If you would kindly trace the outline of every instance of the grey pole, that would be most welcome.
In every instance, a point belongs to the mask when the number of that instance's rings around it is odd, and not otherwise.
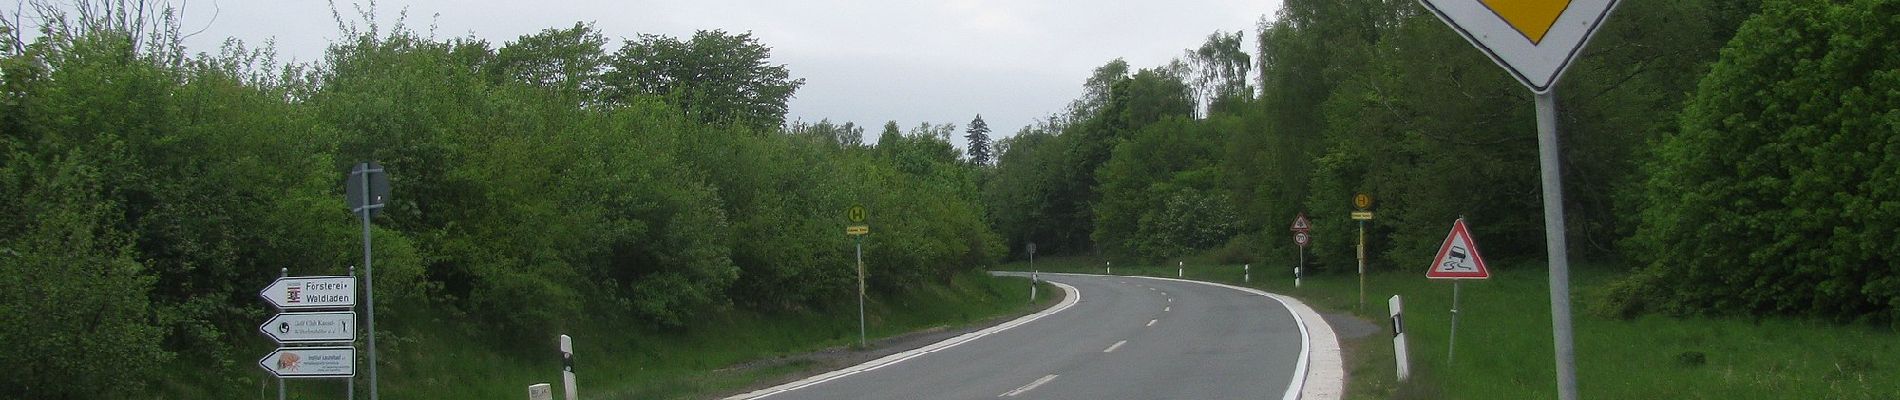
[[[278,378],[279,387],[278,400],[286,400],[287,396],[286,383],[285,379],[280,376]],[[280,278],[288,277],[287,268],[280,268]]]
[[[354,373],[347,380],[346,384],[347,386],[347,399],[354,400],[354,393],[355,388],[354,383]],[[349,267],[349,275],[353,280],[356,276],[356,269],[353,265]],[[357,328],[353,326],[350,329],[354,330]],[[355,363],[354,358],[350,362]],[[354,342],[350,344],[354,347]],[[355,336],[353,331],[352,337]]]
[[[1549,280],[1559,400],[1576,400],[1578,396],[1575,368],[1567,255],[1567,247],[1560,164],[1560,155],[1556,118],[1555,87],[1545,93],[1535,95],[1543,197],[1545,216],[1547,249],[1550,272]]]
[[[358,177],[363,188],[361,192],[362,208],[358,211],[361,218],[363,239],[364,291],[367,302],[368,354],[370,389],[370,399],[375,400],[379,399],[376,356],[377,352],[376,339],[374,299],[373,295],[372,236],[370,225],[371,195],[370,175],[378,171],[371,171],[369,163],[363,163],[362,173]]]
[[[1359,298],[1358,309],[1363,310],[1365,305],[1366,267],[1366,246],[1365,237],[1364,220],[1358,221],[1359,231],[1359,244],[1357,254],[1358,259],[1359,285]]]
[[[1448,348],[1448,356],[1447,363],[1450,365],[1455,358],[1456,329],[1458,324],[1459,308],[1459,285],[1462,280],[1453,280],[1454,284],[1454,293],[1451,314],[1450,336]]]
[[[866,286],[865,281],[864,266],[862,260],[862,238],[860,235],[856,241],[856,253],[859,290],[858,298],[860,326],[860,347],[868,347],[866,339],[865,309],[864,305]]]

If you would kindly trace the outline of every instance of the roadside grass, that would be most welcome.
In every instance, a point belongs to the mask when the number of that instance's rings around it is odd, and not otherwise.
[[[587,399],[706,399],[825,367],[811,361],[780,358],[833,348],[854,348],[858,340],[857,306],[854,298],[825,309],[769,314],[731,309],[707,313],[680,329],[663,331],[592,324],[573,329],[578,391]],[[529,384],[551,382],[560,393],[560,361],[557,335],[499,348],[481,332],[458,331],[467,324],[417,321],[406,323],[396,340],[379,340],[381,362],[381,393],[387,398],[416,399],[524,398]],[[923,330],[956,328],[1009,315],[1027,314],[1050,302],[1052,296],[1043,296],[1036,305],[1029,304],[1029,285],[1025,278],[992,277],[979,270],[955,276],[949,285],[934,284],[890,296],[873,293],[866,303],[867,336],[872,340]],[[345,385],[339,380],[292,380],[292,398],[343,398]],[[359,366],[358,397],[367,398],[367,367]],[[260,382],[260,396],[275,398],[275,382]]]
[[[1547,270],[1541,262],[1494,267],[1492,280],[1462,282],[1455,358],[1448,354],[1452,282],[1424,279],[1422,261],[1418,272],[1377,271],[1366,276],[1365,308],[1359,308],[1359,277],[1354,274],[1311,274],[1295,290],[1290,267],[1252,265],[1252,283],[1242,284],[1242,266],[1186,265],[1186,278],[1248,286],[1297,297],[1323,312],[1350,313],[1382,326],[1382,332],[1358,339],[1342,339],[1348,373],[1348,399],[1513,399],[1556,398]],[[1794,319],[1678,318],[1650,315],[1628,320],[1599,317],[1585,312],[1601,287],[1620,272],[1609,265],[1572,265],[1572,309],[1580,394],[1587,398],[1664,399],[1900,399],[1900,349],[1900,337],[1891,328],[1834,324]],[[1403,297],[1413,379],[1397,382],[1386,299],[1396,294]],[[1037,259],[1037,269],[1046,272],[1104,273],[1102,261],[1087,258]],[[1117,266],[1114,274],[1176,277],[1175,265]],[[998,268],[1015,270],[1028,269],[1026,262]]]

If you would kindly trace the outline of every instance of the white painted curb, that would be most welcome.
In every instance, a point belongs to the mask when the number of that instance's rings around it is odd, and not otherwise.
[[[842,378],[859,373],[878,369],[930,353],[951,348],[989,335],[1007,330],[1065,310],[1073,306],[1079,301],[1080,293],[1075,287],[1064,283],[1044,281],[1057,286],[1066,292],[1065,298],[1058,304],[1042,311],[1015,319],[1008,322],[907,351],[894,354],[849,367],[797,381],[726,398],[723,400],[736,400],[759,399],[785,392],[799,389]]]
[[[1336,400],[1343,397],[1344,375],[1339,343],[1335,332],[1322,316],[1298,299],[1255,289],[1210,282],[1170,278],[1139,276],[1117,276],[1124,277],[1195,283],[1226,288],[1263,296],[1276,300],[1286,307],[1300,325],[1303,342],[1301,353],[1292,381],[1284,395],[1283,400],[1309,399],[1314,400]]]

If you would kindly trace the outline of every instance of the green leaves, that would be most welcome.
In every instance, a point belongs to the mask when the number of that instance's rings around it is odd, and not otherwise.
[[[636,40],[629,40],[613,55],[608,65],[612,68],[603,77],[609,100],[623,102],[641,94],[673,97],[685,112],[703,123],[733,123],[750,127],[759,132],[774,131],[783,125],[788,101],[805,80],[791,78],[786,66],[769,64],[770,48],[760,43],[750,32],[736,35],[719,30],[701,31],[686,41],[662,35],[643,34]]]
[[[1870,0],[1845,3],[1773,2],[1742,27],[1702,83],[1683,118],[1680,132],[1661,141],[1656,159],[1644,166],[1650,177],[1644,184],[1644,219],[1630,245],[1645,251],[1648,272],[1661,277],[1647,283],[1661,288],[1659,309],[1681,313],[1806,314],[1839,320],[1894,319],[1893,265],[1900,248],[1890,237],[1896,225],[1900,188],[1891,178],[1900,164],[1900,121],[1894,118],[1900,85],[1893,71],[1900,70],[1894,15],[1900,3]]]

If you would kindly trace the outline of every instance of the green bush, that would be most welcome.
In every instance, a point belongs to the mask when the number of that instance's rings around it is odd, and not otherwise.
[[[1893,239],[1900,226],[1900,128],[1900,17],[1900,1],[1862,0],[1849,2],[1772,1],[1760,14],[1745,23],[1700,86],[1682,120],[1681,132],[1662,141],[1647,166],[1642,224],[1625,253],[1642,256],[1666,296],[1659,309],[1676,313],[1763,314],[1809,315],[1838,320],[1900,318],[1900,242]]]

